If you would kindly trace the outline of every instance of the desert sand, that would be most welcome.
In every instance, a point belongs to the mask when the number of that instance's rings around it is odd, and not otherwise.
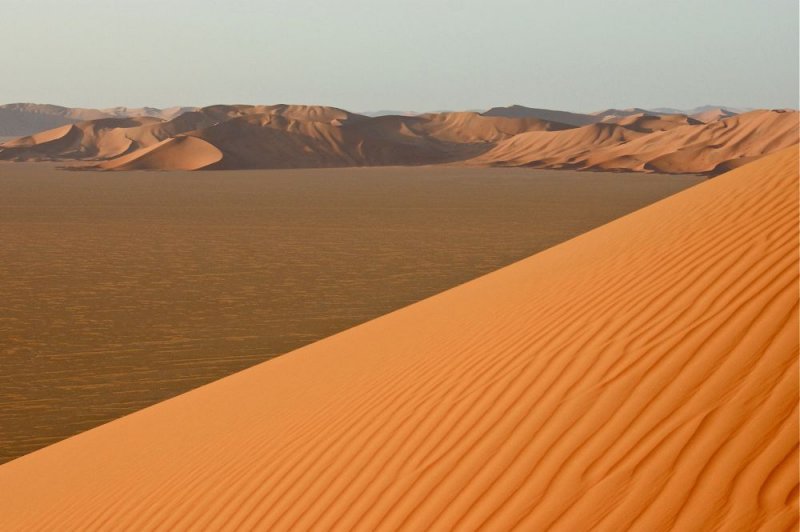
[[[623,175],[534,170],[438,167],[182,172],[64,172],[42,163],[0,163],[0,302],[0,463],[431,296],[559,243],[704,180],[697,176]]]
[[[0,520],[8,530],[129,528],[134,529],[374,529],[668,530],[785,530],[797,527],[798,463],[798,147],[791,147],[701,184],[525,260],[365,324],[0,466]]]
[[[706,124],[689,118],[676,116],[658,117],[636,114],[621,118],[617,121],[607,121],[569,130],[549,133],[531,132],[520,134],[498,144],[492,149],[471,161],[478,164],[606,170],[651,171],[669,173],[718,173],[798,142],[798,113],[794,111],[754,111]]]
[[[299,105],[217,105],[183,112],[170,118],[154,114],[121,118],[103,118],[75,123],[0,144],[0,161],[56,161],[102,170],[176,170],[298,168],[454,164],[489,166],[522,166],[559,169],[718,174],[798,142],[798,112],[790,110],[763,110],[728,116],[720,110],[707,110],[703,120],[682,114],[654,113],[642,109],[610,110],[588,115],[519,107],[494,108],[484,113],[452,112],[370,117],[331,107]]]

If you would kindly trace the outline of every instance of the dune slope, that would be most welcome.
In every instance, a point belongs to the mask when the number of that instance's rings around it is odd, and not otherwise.
[[[218,162],[222,159],[222,153],[214,146],[201,139],[189,136],[179,136],[167,139],[157,144],[148,147],[100,164],[100,168],[113,169],[142,170],[158,169],[163,170],[193,170],[202,168]]]
[[[420,529],[624,530],[783,530],[797,525],[798,148],[792,147],[702,184],[509,267],[281,357],[0,466],[0,518],[6,529],[233,529]]]
[[[612,120],[564,131],[521,133],[499,143],[490,150],[473,159],[472,164],[603,170],[652,171],[666,173],[717,173],[797,143],[799,132],[798,115],[797,111],[763,110],[738,115],[706,124],[676,116],[648,117],[629,115],[616,122]]]

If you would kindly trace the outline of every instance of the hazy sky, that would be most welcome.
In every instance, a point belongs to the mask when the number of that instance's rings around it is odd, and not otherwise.
[[[201,105],[217,103],[320,103],[360,111],[384,109],[401,110],[470,109],[515,104],[586,112],[611,107],[691,107],[709,103],[748,107],[798,107],[798,0],[262,0],[0,0],[0,103],[27,101],[86,107]]]

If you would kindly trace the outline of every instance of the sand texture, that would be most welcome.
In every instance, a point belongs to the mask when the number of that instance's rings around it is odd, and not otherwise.
[[[0,463],[431,296],[562,242],[704,180],[698,176],[627,175],[520,169],[435,167],[182,172],[64,172],[42,163],[0,163],[0,361]]]
[[[513,265],[350,330],[0,466],[0,520],[8,530],[67,529],[335,529],[640,530],[786,530],[797,526],[798,464],[798,164],[796,146],[702,184]]]
[[[406,116],[395,115],[370,117],[331,107],[299,105],[218,105],[197,109],[185,109],[177,115],[151,113],[138,116],[103,118],[74,123],[0,144],[0,161],[57,161],[103,170],[152,170],[257,169],[452,164],[492,166],[524,166],[560,169],[717,174],[798,142],[798,112],[789,110],[755,111],[730,116],[710,110],[702,120],[682,114],[650,112],[642,109],[610,110],[588,115],[519,107],[495,108],[481,114],[473,112],[448,112]]]

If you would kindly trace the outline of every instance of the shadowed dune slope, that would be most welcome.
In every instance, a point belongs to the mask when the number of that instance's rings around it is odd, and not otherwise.
[[[485,116],[493,116],[523,118],[534,118],[562,123],[574,126],[582,126],[597,122],[601,119],[591,114],[574,113],[563,111],[545,109],[533,108],[517,105],[513,105],[505,107],[494,107],[482,113]]]
[[[695,187],[523,261],[350,330],[0,466],[0,518],[6,530],[65,529],[396,529],[647,530],[783,530],[796,526],[798,483],[798,308],[798,148],[792,147]]]

